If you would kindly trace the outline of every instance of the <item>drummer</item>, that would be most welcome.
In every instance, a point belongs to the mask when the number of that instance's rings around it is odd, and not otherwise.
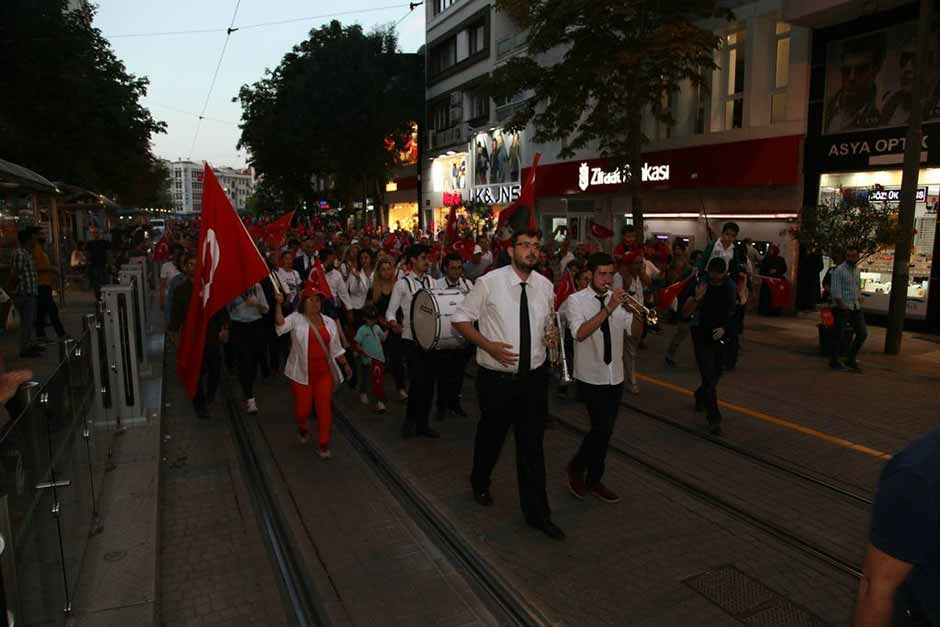
[[[443,420],[449,411],[460,417],[468,416],[461,406],[461,391],[466,367],[474,348],[469,343],[456,349],[438,351],[438,378],[436,410],[437,421]],[[452,252],[445,256],[442,263],[443,275],[436,281],[437,290],[458,291],[465,295],[472,289],[472,282],[463,276],[463,259],[458,253]]]
[[[402,437],[406,439],[417,435],[430,438],[439,438],[440,434],[429,426],[429,417],[436,376],[436,361],[434,353],[424,351],[414,340],[411,317],[411,310],[415,292],[432,287],[432,280],[427,274],[429,263],[428,256],[429,250],[427,246],[422,244],[414,244],[406,250],[404,257],[411,269],[398,280],[393,289],[385,317],[393,333],[401,336],[404,356],[408,365],[409,377],[409,384],[406,414],[401,430]],[[400,308],[403,322],[398,324],[396,317]]]

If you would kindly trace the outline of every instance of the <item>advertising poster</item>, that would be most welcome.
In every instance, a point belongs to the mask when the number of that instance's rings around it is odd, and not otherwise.
[[[467,153],[459,153],[453,155],[443,156],[434,160],[431,170],[432,184],[432,192],[453,192],[464,190],[467,185]]]
[[[911,90],[914,83],[915,23],[909,22],[886,29],[832,42],[828,45],[823,133],[830,134],[877,128],[907,125],[909,120],[912,99]],[[924,79],[925,97],[924,122],[940,120],[940,18],[935,17],[931,25],[926,70]]]
[[[521,133],[506,132],[499,129],[477,134],[473,141],[472,148],[472,155],[474,166],[474,186],[503,185],[518,184],[520,180],[522,167],[522,143]]]

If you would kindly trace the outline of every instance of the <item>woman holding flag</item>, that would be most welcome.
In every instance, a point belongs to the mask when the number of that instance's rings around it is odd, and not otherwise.
[[[275,297],[275,328],[279,337],[290,333],[291,345],[284,372],[290,381],[295,403],[295,415],[301,444],[308,442],[309,420],[310,412],[315,406],[317,414],[319,455],[321,459],[330,459],[332,455],[329,447],[332,419],[331,397],[337,386],[352,373],[339,338],[337,322],[321,313],[321,300],[323,293],[315,283],[308,282],[301,295],[298,310],[285,318],[281,309],[284,299],[280,292]],[[342,365],[343,373],[338,370],[337,361]]]

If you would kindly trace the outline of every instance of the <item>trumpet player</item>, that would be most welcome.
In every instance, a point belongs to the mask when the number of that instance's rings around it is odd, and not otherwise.
[[[552,521],[546,490],[546,476],[543,445],[549,369],[546,359],[546,332],[554,315],[554,294],[551,282],[534,270],[539,261],[541,232],[535,231],[518,231],[512,234],[508,251],[511,263],[478,278],[453,318],[453,327],[477,347],[476,358],[479,369],[477,388],[481,417],[476,431],[471,482],[474,500],[481,506],[491,506],[494,501],[490,488],[491,476],[510,426],[514,428],[518,485],[521,508],[527,524],[556,540],[564,540],[565,534]],[[473,328],[473,322],[479,322],[479,329]]]
[[[638,337],[642,330],[642,322],[626,306],[626,291],[621,288],[611,288],[614,277],[614,260],[607,253],[594,253],[587,262],[592,274],[590,286],[570,296],[566,304],[570,327],[575,340],[574,351],[574,375],[586,404],[591,426],[575,455],[567,466],[568,487],[574,496],[581,499],[590,494],[608,503],[619,503],[620,497],[604,485],[605,460],[623,392],[624,374],[623,356],[625,337]]]

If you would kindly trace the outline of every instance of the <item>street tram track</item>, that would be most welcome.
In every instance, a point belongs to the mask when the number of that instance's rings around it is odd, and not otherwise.
[[[708,442],[772,469],[798,478],[808,483],[819,487],[870,508],[874,500],[869,496],[857,493],[789,463],[775,460],[729,441],[723,438],[706,433],[694,427],[663,415],[645,409],[628,401],[621,401],[621,406],[626,408],[646,418],[671,427]]]
[[[663,465],[650,460],[646,455],[628,450],[625,446],[612,441],[608,449],[621,458],[657,477],[677,487],[701,501],[713,506],[750,525],[757,528],[785,544],[801,552],[827,564],[840,572],[853,578],[860,578],[862,573],[856,563],[825,548],[764,517],[748,511],[724,497],[706,489],[696,483],[684,478],[678,473],[667,468]],[[580,437],[586,434],[587,430],[562,417],[553,414],[552,417],[560,427],[571,435]]]
[[[414,484],[403,475],[378,447],[373,444],[334,403],[334,423],[366,463],[383,482],[405,510],[433,542],[470,581],[472,587],[487,597],[483,600],[500,620],[500,625],[541,626],[554,624],[483,557],[478,552]]]

